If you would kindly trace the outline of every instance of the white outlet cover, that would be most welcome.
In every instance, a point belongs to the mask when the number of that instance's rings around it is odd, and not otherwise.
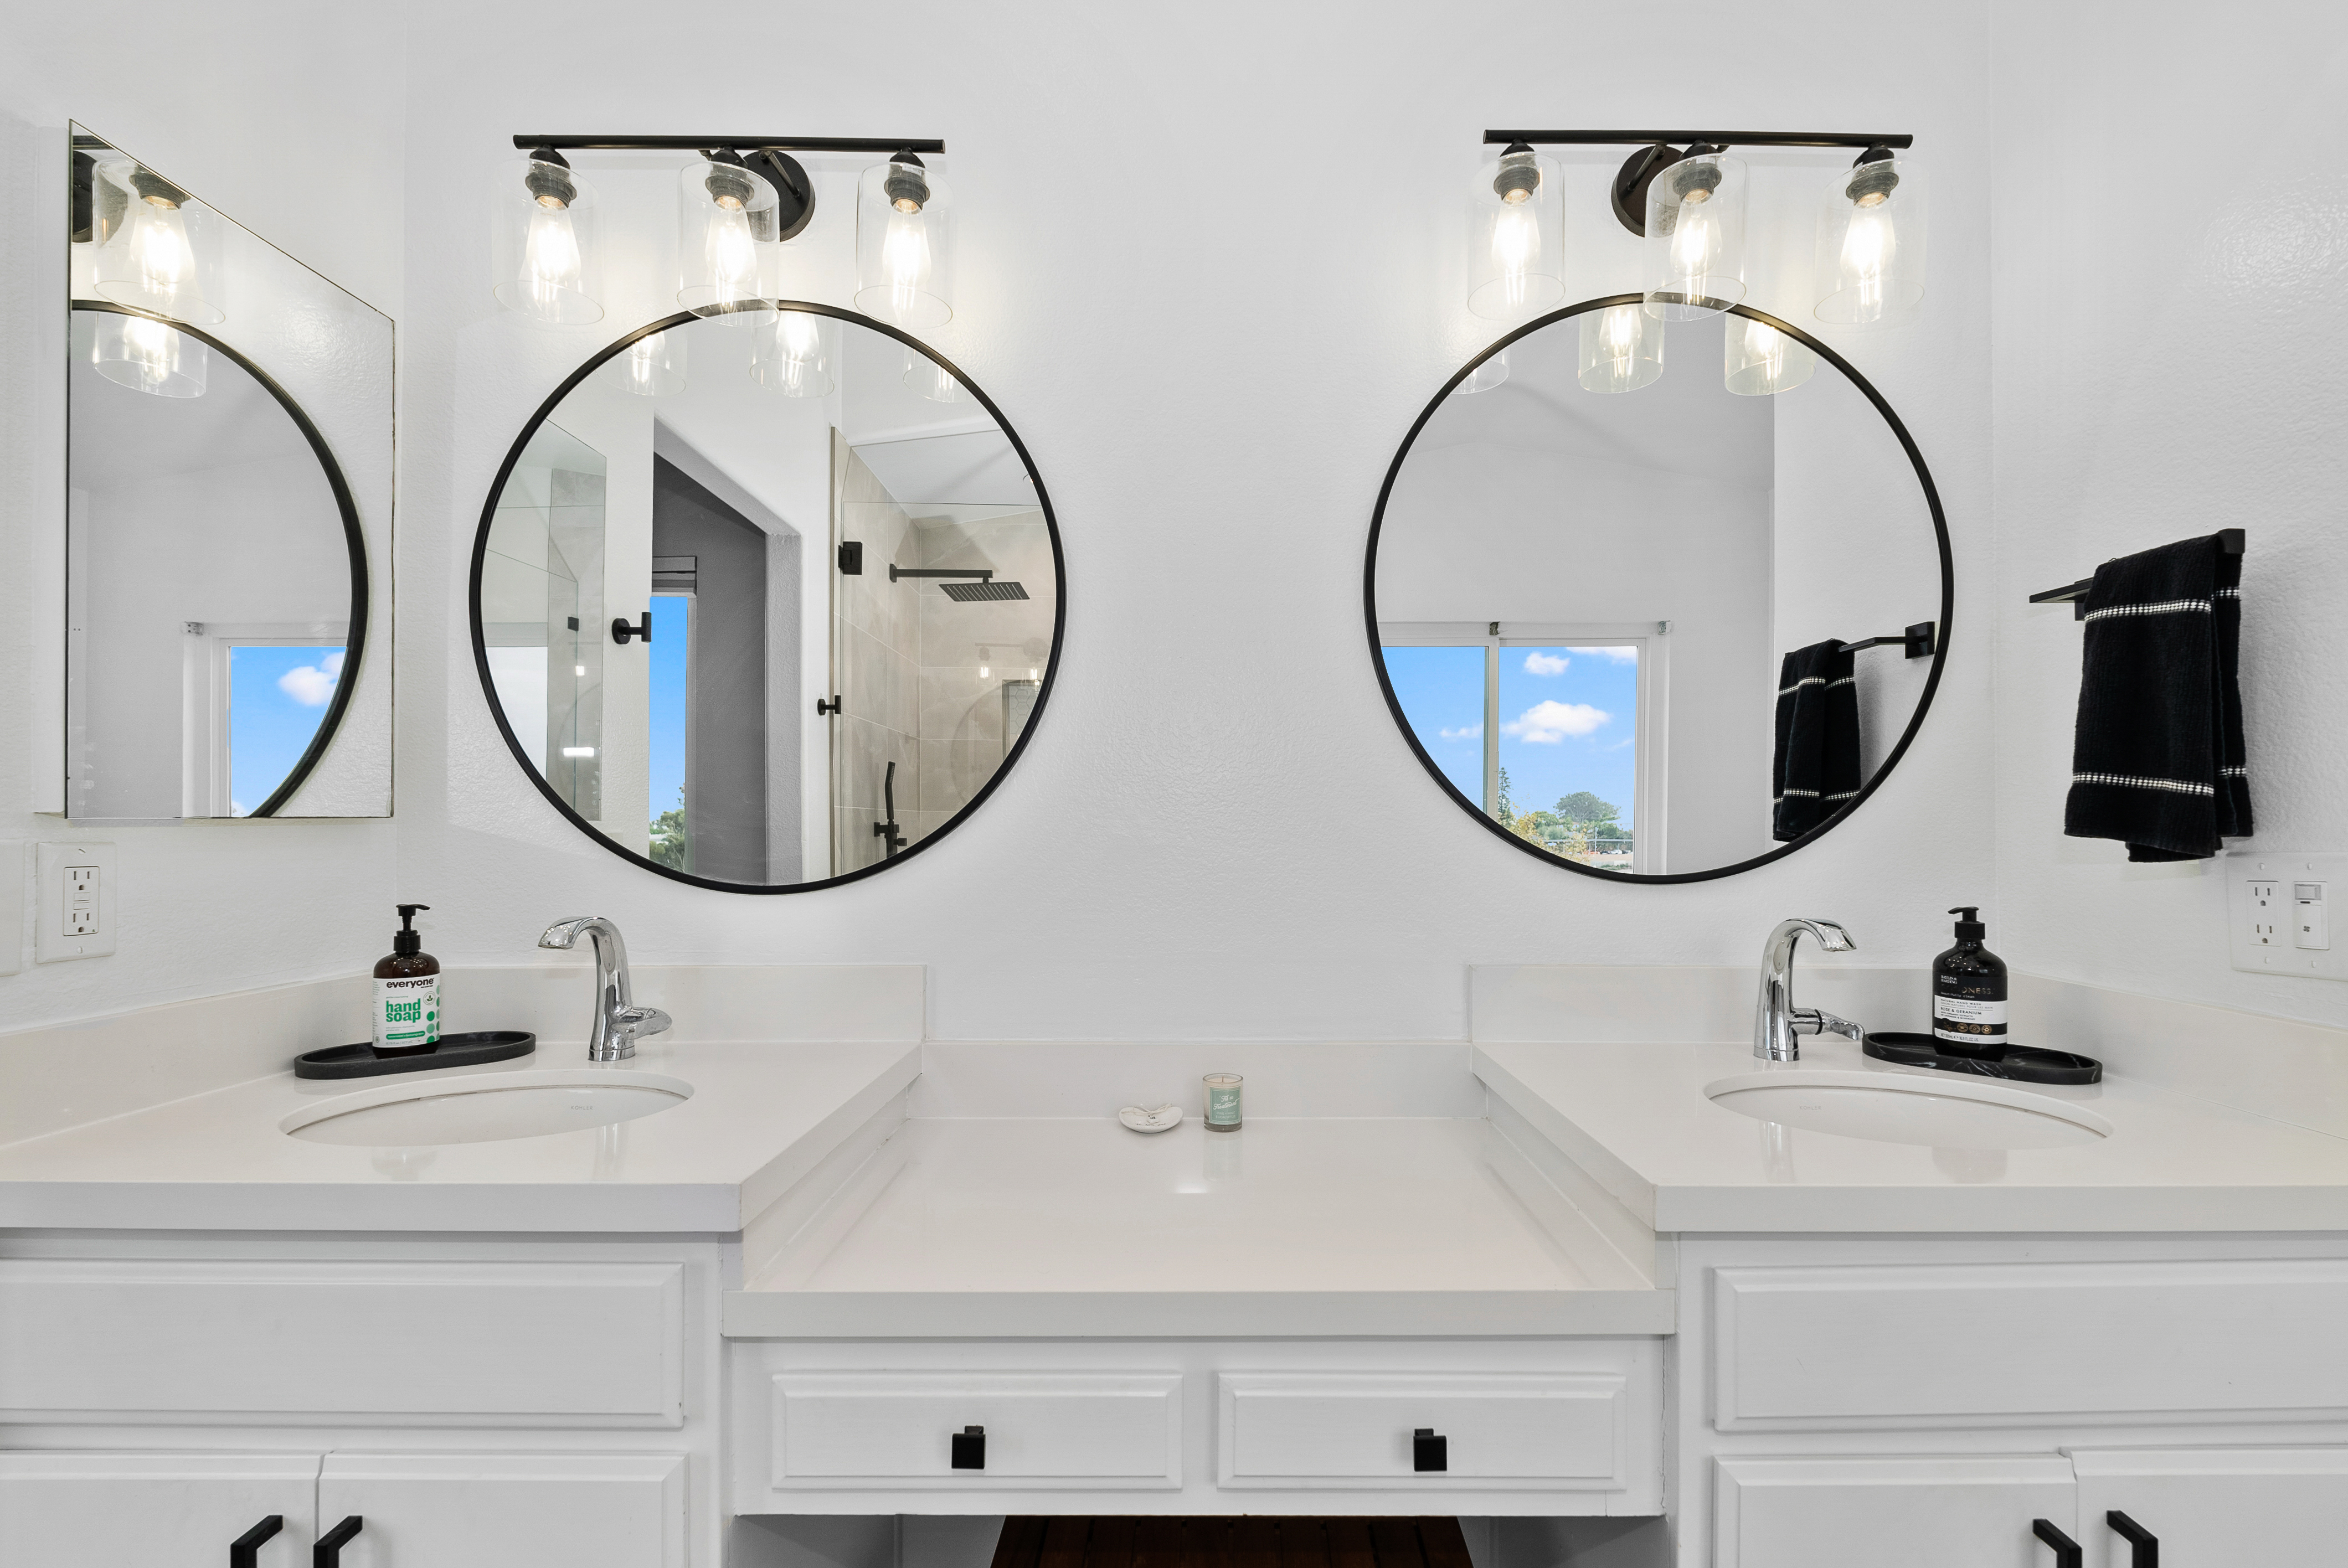
[[[2223,860],[2228,898],[2228,936],[2232,968],[2242,971],[2348,980],[2348,951],[2337,943],[2329,950],[2312,951],[2297,947],[2293,940],[2293,886],[2304,882],[2325,883],[2327,907],[2333,899],[2348,899],[2348,853],[2230,850]],[[2251,885],[2269,882],[2280,884],[2275,923],[2280,927],[2279,940],[2271,946],[2260,946],[2252,938]]]
[[[108,956],[116,952],[118,897],[115,845],[110,843],[42,843],[37,845],[35,907],[36,962],[44,963]],[[67,872],[74,867],[94,867],[98,870],[97,931],[87,935],[67,935]]]

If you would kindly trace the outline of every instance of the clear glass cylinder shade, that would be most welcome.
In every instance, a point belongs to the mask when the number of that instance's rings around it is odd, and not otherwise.
[[[1556,308],[1564,302],[1562,200],[1556,163],[1530,153],[1510,153],[1482,166],[1470,190],[1468,221],[1468,311],[1477,316],[1496,321],[1516,321]]]
[[[638,339],[613,359],[614,370],[623,388],[632,395],[651,397],[672,395],[686,389],[687,333],[674,330],[654,333]]]
[[[759,321],[753,342],[750,376],[760,384],[782,395],[796,398],[816,398],[829,395],[837,382],[832,370],[838,357],[833,335],[825,318],[806,311],[778,310]]]
[[[1462,395],[1477,394],[1497,387],[1506,383],[1510,374],[1508,351],[1504,350],[1478,364],[1455,389],[1455,395]]]
[[[499,165],[492,192],[492,281],[495,296],[503,307],[541,323],[554,325],[585,324],[602,319],[600,257],[597,231],[599,205],[593,189],[567,168],[526,158]]]
[[[190,398],[204,395],[208,380],[209,349],[205,343],[160,321],[142,316],[98,313],[94,322],[89,362],[98,374],[109,380],[141,392],[167,397]]]
[[[1586,390],[1600,393],[1623,393],[1645,386],[1659,377],[1663,370],[1664,323],[1640,303],[1630,303],[1583,313],[1580,318],[1579,384]]]
[[[858,185],[856,308],[907,330],[935,327],[952,320],[953,216],[950,198],[942,181],[924,169],[891,161],[865,171]]]
[[[1648,189],[1643,277],[1648,312],[1664,321],[1691,320],[1718,313],[1745,299],[1744,251],[1748,179],[1745,162],[1725,153],[1684,159],[1657,172]]]
[[[944,404],[954,404],[963,400],[963,393],[960,383],[944,366],[909,347],[904,352],[904,368],[901,379],[906,387],[930,401]]]
[[[1924,285],[1927,206],[1925,179],[1910,159],[1880,159],[1838,172],[1826,190],[1819,213],[1813,276],[1818,297],[1814,314],[1821,321],[1840,326],[1899,325],[1920,315]]]
[[[1818,367],[1818,355],[1808,346],[1760,322],[1732,314],[1725,321],[1724,380],[1727,392],[1741,395],[1766,395],[1789,390],[1808,381]]]
[[[681,170],[677,197],[678,212],[679,305],[699,313],[771,296],[763,280],[777,229],[778,194],[766,179],[739,165],[701,160]]]
[[[201,326],[225,321],[220,225],[211,212],[132,160],[109,159],[93,169],[94,202],[99,214],[98,226],[111,229],[92,259],[91,283],[98,295],[113,302]]]

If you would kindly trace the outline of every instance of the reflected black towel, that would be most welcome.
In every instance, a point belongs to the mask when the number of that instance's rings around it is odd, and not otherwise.
[[[1860,787],[1859,725],[1853,657],[1837,639],[1805,647],[1784,655],[1776,710],[1776,739],[1773,766],[1773,838],[1790,842],[1809,832],[1853,800]]]
[[[2084,664],[2065,831],[2067,835],[2124,839],[2132,862],[2205,858],[2219,853],[2221,837],[2248,835],[2252,829],[2238,680],[2240,556],[2224,552],[2216,535],[2118,559],[2098,567],[2085,599]]]

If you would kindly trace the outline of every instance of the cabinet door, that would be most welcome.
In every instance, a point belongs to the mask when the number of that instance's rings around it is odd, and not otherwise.
[[[1825,1564],[1864,1564],[1868,1568],[2049,1568],[2052,1554],[2033,1537],[2032,1522],[2044,1517],[2075,1539],[2075,1485],[2069,1460],[2053,1455],[1900,1458],[1721,1459],[1716,1461],[1713,1568],[1818,1568]]]
[[[2080,1450],[2072,1455],[2078,1480],[2080,1536],[2090,1568],[2131,1568],[2134,1550],[2106,1522],[2109,1511],[2122,1512],[2154,1537],[2164,1561],[2188,1568],[2196,1563],[2291,1564],[2340,1562],[2348,1532],[2348,1449]]]
[[[328,1453],[318,1481],[318,1516],[328,1532],[346,1517],[359,1516],[362,1527],[342,1552],[342,1568],[515,1568],[519,1564],[561,1564],[563,1568],[684,1568],[685,1531],[685,1457],[676,1454],[394,1453]]]
[[[283,1527],[256,1549],[256,1568],[295,1568],[307,1562],[314,1533],[317,1454],[32,1452],[0,1452],[0,1563],[80,1568],[219,1568],[232,1543],[270,1516],[282,1516]]]

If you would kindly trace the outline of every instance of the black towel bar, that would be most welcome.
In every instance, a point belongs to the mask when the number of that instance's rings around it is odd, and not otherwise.
[[[1848,653],[1880,646],[1901,645],[1908,659],[1931,657],[1937,650],[1935,623],[1929,620],[1908,626],[1902,634],[1873,637],[1842,645],[1839,651]]]
[[[2075,620],[2084,620],[2085,616],[2084,599],[2092,585],[2092,579],[2079,580],[2061,588],[2029,595],[2028,603],[2073,602],[2075,607]],[[2240,528],[2219,530],[2217,536],[2221,552],[2228,555],[2239,556],[2245,554],[2246,530]]]

